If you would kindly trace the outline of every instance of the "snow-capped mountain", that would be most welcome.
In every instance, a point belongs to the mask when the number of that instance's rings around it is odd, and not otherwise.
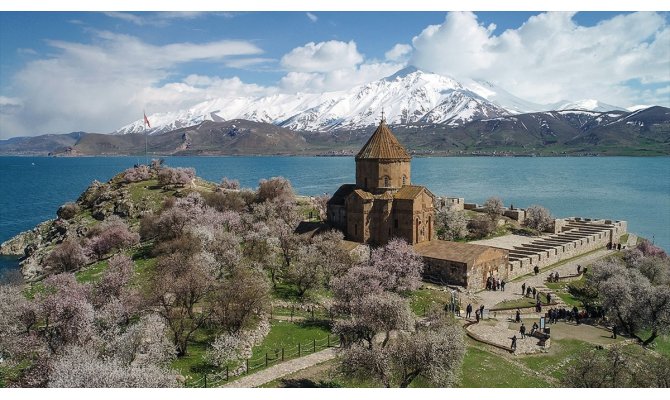
[[[389,124],[431,123],[436,124],[460,125],[475,120],[494,118],[529,112],[557,109],[523,100],[489,82],[470,80],[459,82],[450,77],[422,71],[412,67],[407,67],[388,77],[363,85],[358,85],[348,90],[320,93],[277,94],[264,97],[217,98],[200,103],[186,110],[148,115],[152,127],[146,131],[151,134],[160,133],[198,124],[204,121],[221,121],[239,119],[270,123],[298,131],[328,131],[340,129],[355,129],[367,127],[378,123],[382,109]],[[145,131],[143,120],[141,119],[119,129],[115,133],[141,133]],[[611,107],[595,101],[595,106],[589,100],[576,103],[561,102],[566,107],[589,110],[593,107]]]
[[[554,103],[552,109],[557,110],[582,110],[599,112],[616,111],[625,111],[625,109],[623,108],[607,104],[594,99],[584,99],[577,101],[565,101]]]

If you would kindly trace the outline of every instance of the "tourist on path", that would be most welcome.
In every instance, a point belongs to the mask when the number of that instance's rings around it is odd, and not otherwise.
[[[515,334],[511,339],[512,340],[510,349],[513,351],[517,350],[516,349],[516,345],[517,339]]]
[[[551,302],[551,297],[552,297],[550,293],[547,293],[546,298],[547,296],[547,304],[548,306]]]
[[[466,308],[466,319],[470,319],[472,314],[472,310],[473,310],[472,304],[468,304]]]
[[[531,336],[535,333],[534,332],[538,330],[539,327],[537,323],[538,322],[534,322],[532,326],[531,333],[530,332]]]
[[[480,316],[483,320],[484,309],[484,305],[482,305],[484,304],[480,305],[479,309],[480,313]]]
[[[501,291],[505,291],[505,280],[501,280]]]
[[[613,325],[612,330],[612,338],[615,339],[617,338],[617,326],[615,325]]]
[[[579,275],[581,271],[581,265],[578,265],[577,268],[577,274]]]
[[[522,285],[522,296],[525,296],[526,292],[526,285],[524,282]]]
[[[522,323],[520,328],[519,331],[522,339],[526,338],[525,337],[526,328],[524,324]]]
[[[535,275],[538,275],[539,271],[539,266],[536,265],[534,268],[534,271]]]
[[[532,290],[533,298],[536,299],[537,297],[537,291],[535,287],[533,287]]]
[[[532,292],[531,288],[529,287],[528,286],[526,296],[529,297],[531,296]]]
[[[475,310],[475,314],[476,322],[479,323],[480,319],[480,315],[479,310]]]
[[[521,322],[520,310],[518,308],[516,311],[515,321],[518,322],[516,323]]]

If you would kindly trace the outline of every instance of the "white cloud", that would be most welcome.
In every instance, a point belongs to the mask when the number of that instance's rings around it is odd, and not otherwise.
[[[407,44],[396,44],[393,48],[385,53],[386,60],[393,61],[398,61],[403,60],[410,54],[412,50],[412,46]]]
[[[562,12],[541,14],[531,17],[520,28],[507,30],[498,35],[493,34],[494,26],[484,27],[472,12],[454,12],[448,14],[443,24],[429,26],[412,40],[414,50],[410,62],[420,68],[448,75],[490,80],[520,97],[540,103],[548,103],[565,99],[596,98],[607,103],[624,106],[636,103],[641,93],[629,84],[631,80],[638,80],[644,83],[669,82],[670,28],[664,17],[656,13],[643,12],[616,16],[590,27],[579,26],[573,20],[574,13]]]
[[[386,77],[393,74],[403,67],[403,64],[387,63],[366,63],[355,67],[338,69],[323,73],[317,72],[290,72],[280,80],[279,86],[282,91],[290,93],[301,92],[315,92],[334,91],[348,89],[356,85],[366,83]]]
[[[167,26],[170,21],[180,19],[196,19],[207,14],[204,12],[200,12],[180,11],[178,12],[163,12],[145,13],[140,15],[127,12],[105,12],[104,14],[109,17],[122,20],[140,26],[148,25],[157,26]],[[233,15],[229,13],[224,13],[223,15],[228,17]]]
[[[354,41],[345,42],[332,40],[318,43],[310,42],[303,46],[295,48],[281,58],[281,65],[289,71],[308,72],[327,72],[345,68],[353,68],[363,61],[363,56],[358,52]]]
[[[306,15],[311,22],[316,22],[318,21],[318,17],[314,14],[310,12],[307,12]]]
[[[254,56],[262,53],[261,49],[249,42],[228,40],[197,44],[189,43],[174,43],[162,46],[148,44],[134,37],[106,32],[96,32],[95,44],[85,44],[60,41],[46,42],[56,51],[48,57],[29,62],[13,77],[11,97],[22,107],[11,106],[12,113],[5,112],[7,107],[3,107],[1,137],[82,130],[93,132],[110,132],[135,119],[138,111],[145,107],[154,111],[171,111],[219,93],[247,93],[259,90],[257,85],[246,85],[234,80],[218,80],[211,83],[209,88],[192,88],[185,82],[163,84],[159,82],[169,79],[180,64],[192,62],[214,62],[225,63],[233,59],[239,63],[246,56]],[[9,106],[9,95],[2,99]]]

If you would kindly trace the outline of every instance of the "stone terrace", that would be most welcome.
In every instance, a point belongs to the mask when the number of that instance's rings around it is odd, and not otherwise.
[[[576,218],[556,219],[556,233],[534,238],[529,238],[521,236],[508,236],[481,241],[475,243],[504,248],[509,250],[509,264],[507,274],[509,279],[532,272],[535,265],[542,268],[556,263],[565,259],[571,258],[605,246],[609,243],[617,244],[620,236],[626,233],[627,229],[626,221],[598,220]]]

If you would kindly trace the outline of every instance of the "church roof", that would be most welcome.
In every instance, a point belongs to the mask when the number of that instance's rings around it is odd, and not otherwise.
[[[467,243],[455,242],[440,240],[432,240],[413,245],[414,249],[422,256],[431,258],[464,263],[474,263],[479,256],[491,251],[500,253],[501,256],[506,256],[507,251],[502,251],[502,249],[498,249],[487,246]]]
[[[356,194],[360,197],[364,199],[373,200],[374,198],[374,196],[369,192],[365,191],[361,189],[357,189],[352,192]]]
[[[327,204],[344,205],[345,203],[345,199],[348,195],[352,193],[356,186],[355,184],[345,184],[340,186],[338,189],[328,201]]]
[[[397,191],[393,197],[396,199],[406,200],[410,200],[415,198],[424,190],[428,191],[424,186],[412,185],[406,185],[401,188]]]
[[[391,159],[410,160],[411,157],[390,130],[386,124],[385,120],[382,120],[373,134],[367,142],[355,157],[356,160],[365,159]]]

